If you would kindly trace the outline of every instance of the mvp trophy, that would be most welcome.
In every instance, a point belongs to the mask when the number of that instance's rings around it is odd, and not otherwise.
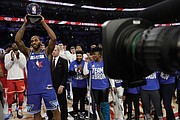
[[[34,3],[31,3],[27,5],[26,9],[27,13],[28,13],[26,17],[28,22],[33,23],[37,23],[41,21],[42,19],[41,14],[42,10],[40,6],[38,4]]]

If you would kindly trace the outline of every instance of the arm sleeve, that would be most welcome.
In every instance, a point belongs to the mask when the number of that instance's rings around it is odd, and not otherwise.
[[[19,60],[17,60],[18,63],[20,68],[23,69],[26,67],[26,60],[25,56],[21,53],[20,52],[20,56]]]
[[[63,76],[61,85],[64,86],[66,86],[66,84],[68,76],[68,61],[66,60],[64,60],[63,65]]]
[[[14,63],[14,61],[12,61],[9,54],[6,54],[5,57],[4,61],[5,65],[5,68],[8,70],[11,68]]]
[[[88,75],[89,73],[88,66],[88,62],[85,62],[83,69],[83,75]]]

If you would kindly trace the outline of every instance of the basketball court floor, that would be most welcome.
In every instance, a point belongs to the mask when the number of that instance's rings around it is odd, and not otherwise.
[[[12,108],[14,108],[13,115],[10,119],[11,120],[33,120],[33,115],[28,114],[27,111],[26,106],[26,102],[25,103],[24,101],[23,107],[23,111],[24,117],[22,119],[18,119],[16,114],[15,107],[16,106],[14,103],[14,107]],[[176,102],[176,98],[173,98],[172,104],[172,108],[173,108],[176,119],[177,120],[178,120],[178,106]],[[42,110],[41,114],[45,119],[43,120],[48,120],[46,114],[45,109],[46,108],[42,106]],[[68,112],[69,112],[73,111],[72,106],[72,100],[68,100]],[[142,108],[142,104],[140,102],[140,112],[141,110],[140,120],[144,120]],[[111,104],[111,120],[113,120],[114,116],[113,112],[113,108]],[[69,113],[68,116],[68,120],[74,120],[74,119]],[[89,109],[91,110],[87,104],[86,106],[86,110],[89,111]],[[5,105],[5,108],[4,110],[7,114],[7,105]],[[165,117],[165,110],[163,109],[164,120],[166,120]],[[26,100],[26,99],[25,97],[25,102]],[[127,118],[127,116],[124,117]],[[134,110],[133,113],[134,115]]]

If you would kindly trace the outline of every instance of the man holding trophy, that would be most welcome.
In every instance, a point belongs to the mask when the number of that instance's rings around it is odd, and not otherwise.
[[[47,110],[52,110],[54,116],[54,120],[59,120],[61,119],[60,114],[61,116],[59,109],[58,110],[59,103],[58,103],[55,91],[52,85],[51,75],[50,70],[50,62],[48,58],[51,54],[55,46],[56,42],[56,36],[55,34],[49,26],[45,23],[44,18],[41,14],[41,8],[38,4],[32,3],[28,5],[26,10],[28,14],[24,17],[24,22],[23,24],[17,33],[15,37],[15,40],[18,47],[21,52],[26,56],[27,60],[27,70],[28,80],[27,85],[28,83],[27,97],[27,101],[28,111],[30,114],[34,114],[34,116],[35,120],[41,120],[42,118],[40,112],[41,114],[41,102],[43,98]],[[31,39],[31,43],[32,51],[30,48],[26,47],[22,40],[26,27],[27,23],[29,23],[33,24],[40,23],[45,29],[50,38],[48,46],[44,49],[41,49],[41,44],[40,37],[36,35],[32,36]]]

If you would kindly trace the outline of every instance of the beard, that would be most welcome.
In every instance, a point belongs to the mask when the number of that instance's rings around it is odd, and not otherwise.
[[[39,48],[40,50],[40,46],[42,45],[38,44],[36,45],[34,45],[33,48],[36,52]]]
[[[80,63],[81,63],[82,59],[77,59],[77,62]]]
[[[13,48],[13,51],[18,51],[18,48]]]

